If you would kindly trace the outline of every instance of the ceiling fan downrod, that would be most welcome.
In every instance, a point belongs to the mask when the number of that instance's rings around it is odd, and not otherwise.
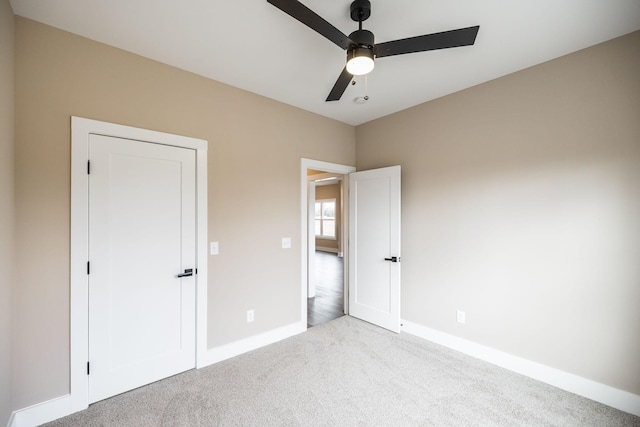
[[[359,23],[359,29],[351,33],[349,37],[356,45],[352,47],[359,47],[372,49],[375,44],[373,32],[367,30],[363,30],[362,23],[370,17],[371,13],[371,5],[369,0],[354,0],[351,5],[350,12],[351,19]]]

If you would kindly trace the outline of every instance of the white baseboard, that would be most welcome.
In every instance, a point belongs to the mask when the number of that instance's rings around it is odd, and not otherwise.
[[[305,321],[301,321],[285,326],[254,336],[207,350],[205,355],[199,359],[197,368],[201,368],[236,356],[282,340],[306,331],[307,327]]]
[[[72,403],[71,395],[66,395],[36,404],[13,412],[9,420],[8,427],[34,427],[39,425],[71,414],[75,412]]]
[[[640,417],[640,395],[634,394],[563,371],[516,356],[420,325],[402,319],[402,331],[466,354],[545,383]]]

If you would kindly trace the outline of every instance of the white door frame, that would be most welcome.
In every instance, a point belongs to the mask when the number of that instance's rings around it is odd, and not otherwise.
[[[307,307],[307,264],[308,260],[310,243],[308,227],[308,181],[307,170],[310,169],[339,174],[344,175],[343,184],[343,189],[348,188],[348,174],[356,171],[356,167],[309,159],[301,158],[301,165],[301,242],[301,321],[304,323],[306,331]],[[343,250],[344,258],[343,262],[345,278],[345,289],[348,289],[348,247],[347,240],[345,237]],[[348,196],[343,197],[343,219],[348,218]],[[348,236],[347,220],[342,220],[342,236]],[[347,295],[345,291],[345,302]]]
[[[95,134],[192,149],[196,151],[196,237],[197,241],[196,266],[197,270],[196,281],[196,367],[203,367],[207,348],[207,237],[207,141],[198,139],[76,117],[71,117],[71,232],[70,243],[71,247],[70,284],[70,383],[71,413],[88,408],[89,378],[87,374],[88,350],[88,276],[87,272],[88,254],[88,189],[89,134]]]
[[[311,258],[311,254],[315,252],[315,228],[310,226],[315,220],[315,210],[316,188],[315,182],[308,179],[307,184],[307,196],[308,200],[307,221],[308,246],[307,270],[307,299],[316,296],[315,274],[316,272],[315,263],[310,262]]]

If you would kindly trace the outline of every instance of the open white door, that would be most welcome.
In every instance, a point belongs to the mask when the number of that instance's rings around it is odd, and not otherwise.
[[[349,199],[349,315],[398,333],[400,332],[400,286],[401,194],[400,166],[384,168],[353,173],[349,175],[350,184]]]

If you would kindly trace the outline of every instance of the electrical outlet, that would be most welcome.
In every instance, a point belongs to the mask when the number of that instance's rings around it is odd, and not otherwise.
[[[253,322],[254,320],[254,310],[252,309],[247,311],[247,323]]]
[[[457,322],[461,324],[465,324],[466,320],[466,314],[464,311],[458,310],[457,311]]]

